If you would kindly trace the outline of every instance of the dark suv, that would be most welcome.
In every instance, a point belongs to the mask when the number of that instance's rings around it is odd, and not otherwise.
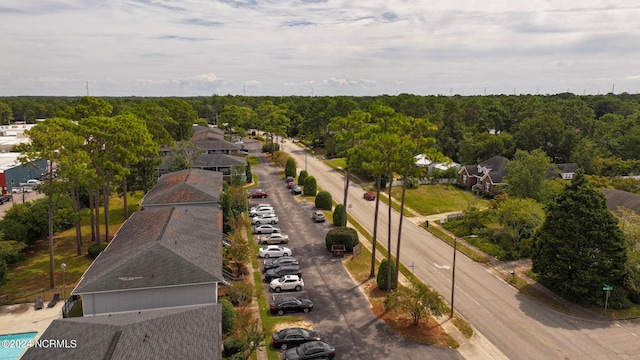
[[[296,275],[301,276],[301,270],[299,266],[295,265],[284,265],[276,268],[270,269],[266,271],[264,277],[265,282],[271,282],[271,280],[278,278],[285,275]]]

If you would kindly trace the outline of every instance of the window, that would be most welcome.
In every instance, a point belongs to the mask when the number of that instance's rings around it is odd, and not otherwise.
[[[485,192],[490,192],[490,181],[486,180],[484,184]]]

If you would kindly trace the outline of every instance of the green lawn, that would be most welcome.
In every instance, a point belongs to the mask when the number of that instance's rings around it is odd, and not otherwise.
[[[469,192],[458,188],[452,185],[423,185],[416,189],[406,189],[405,202],[406,206],[424,216],[449,212],[466,210],[471,205],[481,208],[486,208],[489,203],[487,200],[481,199]],[[394,201],[400,203],[402,192],[402,187],[393,187],[392,194]]]
[[[88,213],[86,213],[82,222],[82,229],[83,239],[82,254],[78,256],[76,252],[75,235],[75,228],[69,229],[54,236],[54,255],[55,263],[54,267],[55,289],[49,289],[49,263],[48,242],[46,238],[36,242],[26,259],[10,267],[8,281],[4,286],[0,287],[0,292],[8,297],[4,301],[31,301],[38,296],[43,296],[47,299],[51,298],[53,293],[62,293],[63,288],[62,273],[60,266],[64,262],[67,266],[65,272],[65,292],[67,296],[93,261],[87,254],[87,248],[90,243],[91,234]],[[123,204],[122,198],[112,197],[110,201],[110,236],[114,235],[124,221]],[[141,193],[128,198],[130,214],[137,209],[142,197]],[[104,238],[104,219],[101,213],[101,234]]]

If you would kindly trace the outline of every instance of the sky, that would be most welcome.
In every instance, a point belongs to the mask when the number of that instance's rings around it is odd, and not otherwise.
[[[413,0],[11,0],[1,0],[0,10],[0,96],[39,95],[52,96],[187,96],[234,95],[259,96],[366,96],[407,94],[426,95],[555,94],[565,92],[579,94],[640,93],[640,0],[598,0],[460,0],[438,1]]]

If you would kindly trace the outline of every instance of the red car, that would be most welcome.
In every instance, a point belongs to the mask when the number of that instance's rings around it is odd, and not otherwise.
[[[364,199],[371,201],[375,200],[375,195],[373,193],[369,192],[365,192],[363,195]]]
[[[287,184],[287,188],[290,189],[295,185],[296,185],[294,181],[289,181]]]
[[[268,193],[265,191],[261,189],[256,189],[248,193],[248,198],[266,198],[268,197]]]

